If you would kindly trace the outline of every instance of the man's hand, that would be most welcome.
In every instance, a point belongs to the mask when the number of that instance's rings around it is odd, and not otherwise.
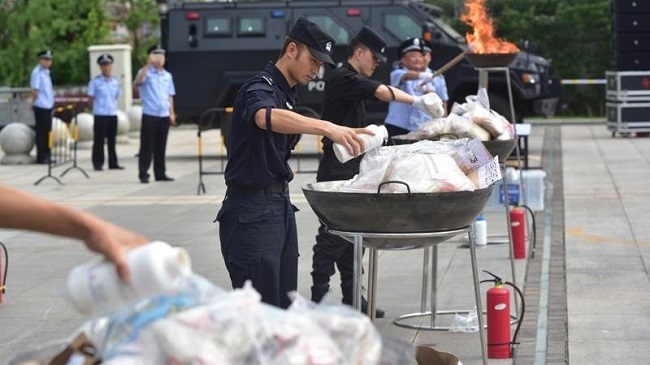
[[[420,72],[419,77],[418,75],[418,80],[425,82],[428,82],[432,80],[433,78],[433,74],[429,72]]]
[[[99,220],[94,220],[90,236],[85,239],[86,246],[92,251],[103,254],[107,259],[115,264],[120,279],[125,282],[129,282],[131,277],[125,255],[125,252],[129,249],[148,242],[147,238],[138,234],[131,232],[107,222]]]
[[[359,135],[360,134],[374,135],[373,132],[364,128],[357,128],[355,129],[332,124],[332,127],[327,136],[331,140],[345,147],[352,156],[356,157],[365,151],[365,144],[363,140]]]
[[[428,114],[434,118],[442,118],[445,113],[443,103],[439,96],[434,93],[430,93],[420,96],[414,96],[414,100],[412,104],[413,107],[423,111]]]
[[[170,123],[171,125],[176,126],[177,124],[176,119],[176,115],[174,113],[170,113]]]

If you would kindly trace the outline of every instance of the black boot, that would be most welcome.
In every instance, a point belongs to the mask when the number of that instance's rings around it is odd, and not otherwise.
[[[312,285],[311,290],[312,294],[311,299],[314,302],[319,303],[328,292],[329,294],[329,284],[321,284],[317,285]]]

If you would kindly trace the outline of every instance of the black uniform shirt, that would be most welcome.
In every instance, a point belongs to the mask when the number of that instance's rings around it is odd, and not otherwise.
[[[231,122],[231,128],[228,138],[228,162],[225,172],[225,181],[228,186],[253,189],[260,189],[270,185],[277,181],[289,181],[293,178],[293,174],[288,164],[294,136],[277,133],[270,131],[271,124],[269,108],[287,109],[292,110],[297,103],[296,88],[291,88],[282,74],[273,63],[269,62],[263,71],[247,81],[240,89],[235,100]],[[254,116],[257,110],[267,108],[267,130],[262,129],[255,123]]]
[[[378,100],[373,96],[377,89],[382,83],[362,76],[347,61],[332,73],[326,85],[324,97],[324,109],[322,119],[341,125],[353,128],[366,127],[369,123],[365,120],[366,110],[366,101]],[[317,181],[325,181],[349,179],[358,173],[361,156],[344,164],[340,163],[333,154],[332,141],[324,137],[323,142],[324,155],[317,176]]]

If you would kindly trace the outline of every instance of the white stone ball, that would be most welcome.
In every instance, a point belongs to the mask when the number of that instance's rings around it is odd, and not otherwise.
[[[116,142],[122,144],[129,144],[129,138],[128,134],[130,127],[130,123],[127,114],[118,109],[117,114],[118,121],[117,130]]]
[[[130,131],[133,132],[135,131],[139,132],[141,128],[142,112],[142,105],[132,105],[127,109],[126,113],[129,119],[130,125]]]
[[[61,145],[66,143],[71,136],[68,126],[65,122],[58,118],[54,117],[52,119],[52,127],[53,141],[54,145]]]
[[[78,142],[92,141],[94,137],[94,117],[92,114],[83,112],[76,115],[76,119],[78,131]]]
[[[34,146],[35,142],[35,133],[28,125],[21,123],[10,123],[3,128],[0,132],[0,148],[4,151],[6,155],[28,155]]]
[[[130,129],[130,120],[128,116],[124,111],[118,110],[117,113],[118,120],[117,133],[119,135],[124,135],[128,133]]]

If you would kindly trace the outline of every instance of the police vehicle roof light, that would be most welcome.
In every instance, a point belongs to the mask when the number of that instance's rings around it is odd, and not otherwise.
[[[273,10],[271,13],[271,18],[284,18],[285,13],[284,10],[279,10]]]
[[[350,8],[346,10],[346,12],[347,16],[352,17],[357,17],[361,15],[361,10],[358,8]]]
[[[200,17],[200,13],[195,11],[189,11],[185,13],[185,16],[186,20],[198,20]]]

